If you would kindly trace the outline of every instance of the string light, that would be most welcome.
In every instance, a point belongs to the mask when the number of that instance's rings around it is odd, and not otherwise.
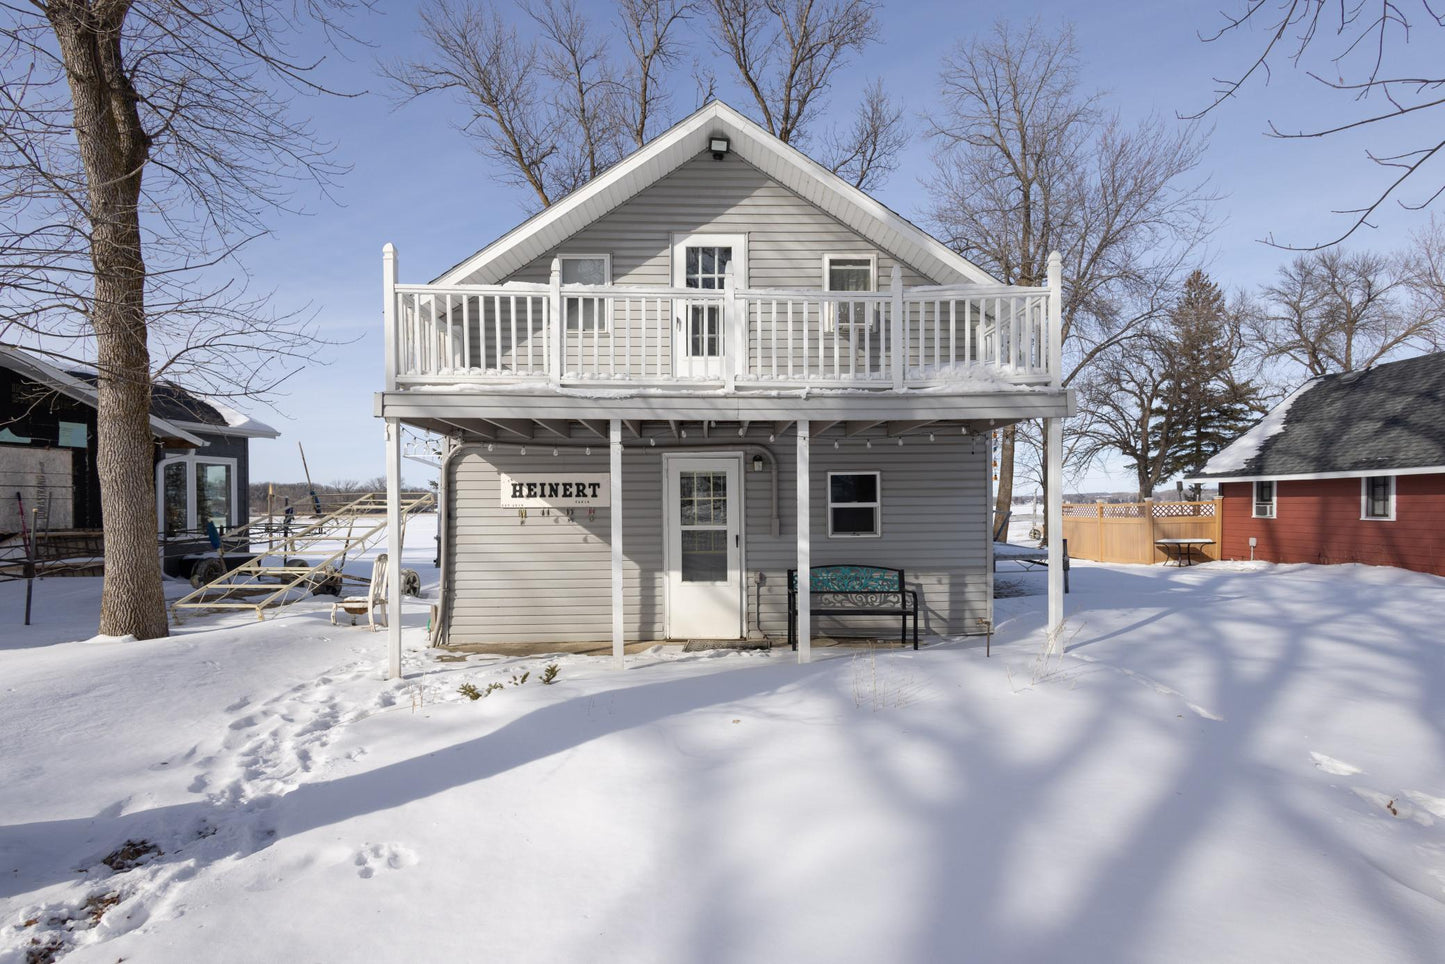
[[[836,451],[839,447],[839,441],[835,439],[833,443],[833,446]]]
[[[928,438],[931,443],[935,441],[935,437],[934,433],[930,432]]]
[[[656,441],[654,437],[649,437],[649,447],[655,447]]]
[[[552,451],[552,453],[553,457],[557,457],[559,453],[559,452],[558,448],[554,447]]]
[[[486,450],[491,453],[494,449],[494,446],[492,442],[488,442],[486,445]]]
[[[872,447],[872,442],[869,438],[866,442],[866,448],[871,449]]]
[[[591,448],[592,447],[589,446],[585,447],[585,454],[589,456],[591,455]]]
[[[770,433],[768,437],[768,441],[769,443],[773,443],[775,439],[775,438],[774,434]]]
[[[897,441],[898,447],[902,447],[904,443],[904,439],[900,436]]]
[[[520,454],[525,456],[527,451],[525,445],[524,445],[520,447]]]

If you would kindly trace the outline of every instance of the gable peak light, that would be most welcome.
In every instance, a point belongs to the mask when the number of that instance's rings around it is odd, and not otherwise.
[[[730,143],[727,137],[721,136],[711,136],[708,142],[708,148],[711,153],[714,160],[719,161],[727,154],[730,148]]]

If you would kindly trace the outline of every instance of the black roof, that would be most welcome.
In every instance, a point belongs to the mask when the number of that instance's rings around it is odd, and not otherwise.
[[[1356,371],[1317,377],[1300,389],[1290,400],[1281,425],[1256,444],[1257,432],[1269,433],[1270,417],[1215,456],[1194,478],[1202,480],[1224,478],[1267,478],[1283,476],[1349,474],[1378,470],[1383,475],[1399,469],[1445,466],[1445,351]],[[1237,447],[1254,448],[1258,448],[1240,466]]]
[[[229,423],[219,411],[201,399],[170,382],[158,381],[152,385],[151,400],[151,415],[171,422],[194,423],[225,428]],[[94,386],[98,379],[97,373],[81,370],[74,370],[66,372],[72,377]]]

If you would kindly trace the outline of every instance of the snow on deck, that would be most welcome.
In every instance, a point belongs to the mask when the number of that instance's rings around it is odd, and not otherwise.
[[[5,734],[0,820],[0,961],[52,941],[75,962],[315,960],[682,961],[1435,961],[1445,943],[1445,651],[1438,634],[1445,579],[1392,569],[1215,563],[1184,569],[1076,564],[1068,603],[1071,656],[1042,662],[1043,595],[1000,599],[993,658],[975,638],[904,651],[815,650],[816,662],[800,667],[789,654],[688,654],[667,647],[628,657],[624,673],[602,658],[445,658],[423,648],[428,599],[406,604],[406,680],[384,681],[384,634],[327,623],[327,601],[305,601],[262,623],[244,616],[198,618],[162,641],[73,640],[93,635],[98,579],[48,579],[35,584],[36,627],[20,627],[23,584],[0,585],[0,731]],[[155,842],[164,854],[116,874],[100,861],[128,840]],[[434,590],[431,535],[416,521],[406,559]],[[456,692],[461,683],[501,688],[474,702]],[[538,681],[549,662],[560,666],[552,686]]]

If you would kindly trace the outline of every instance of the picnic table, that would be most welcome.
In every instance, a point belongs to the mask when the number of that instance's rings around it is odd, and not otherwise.
[[[1181,567],[1194,564],[1192,558],[1195,547],[1201,547],[1215,544],[1214,540],[1210,538],[1168,538],[1155,540],[1155,545],[1161,549],[1166,555],[1165,566],[1172,556],[1177,566]],[[1201,559],[1205,558],[1201,552]]]
[[[1016,563],[1023,569],[1048,568],[1048,546],[1028,546],[996,541],[993,547],[994,569],[997,573],[999,561],[1008,561]],[[1062,567],[1065,593],[1069,592],[1069,580],[1070,562],[1068,552],[1068,539],[1063,539],[1062,544]]]

